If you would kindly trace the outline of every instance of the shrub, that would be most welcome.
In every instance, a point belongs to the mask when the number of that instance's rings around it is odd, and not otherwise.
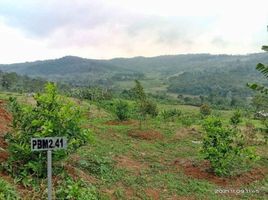
[[[91,155],[87,155],[84,159],[81,159],[78,163],[79,167],[83,169],[88,171],[91,174],[101,177],[102,179],[108,175],[106,174],[108,174],[113,171],[113,162],[110,158],[97,155],[93,155],[95,154]]]
[[[69,177],[70,178],[66,178],[58,183],[58,186],[56,191],[56,195],[57,199],[62,199],[71,200],[75,199],[76,200],[98,200],[99,198],[99,196],[95,187],[91,185],[87,184],[81,180],[73,180],[73,179]]]
[[[12,127],[13,127],[12,131],[5,136],[9,143],[8,150],[10,155],[6,164],[4,164],[4,168],[14,176],[20,177],[19,181],[28,176],[44,177],[46,173],[46,152],[31,152],[30,142],[31,138],[63,136],[67,137],[68,143],[68,150],[61,150],[53,152],[53,161],[57,161],[63,159],[69,154],[73,152],[80,146],[89,141],[91,135],[88,130],[84,130],[80,127],[82,118],[81,112],[74,103],[59,95],[58,95],[55,84],[48,84],[45,88],[45,93],[39,94],[34,97],[36,101],[36,105],[34,106],[20,105],[14,98],[10,98],[10,102],[9,104],[10,110],[13,116]]]
[[[120,100],[116,102],[115,105],[115,113],[118,119],[118,120],[123,121],[128,120],[129,118],[129,106],[127,102]]]
[[[207,116],[211,114],[211,110],[209,106],[206,104],[204,104],[200,106],[200,112],[202,116]]]
[[[241,116],[241,112],[238,110],[236,111],[235,111],[230,119],[230,123],[235,126],[236,126],[241,122],[242,122]]]
[[[157,104],[154,102],[147,100],[146,100],[143,105],[142,108],[142,109],[145,114],[146,116],[146,114],[152,116],[152,117],[156,117],[158,114]]]
[[[212,168],[215,173],[220,176],[229,176],[236,175],[243,172],[243,171],[248,170],[257,159],[258,158],[255,154],[253,149],[245,146],[244,143],[243,138],[238,134],[237,129],[232,129],[227,127],[223,127],[221,121],[216,118],[211,117],[206,119],[205,124],[204,122],[203,127],[206,133],[203,139],[203,143],[202,152],[204,158],[209,160]]]

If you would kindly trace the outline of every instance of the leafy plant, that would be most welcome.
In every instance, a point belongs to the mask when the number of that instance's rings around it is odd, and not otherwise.
[[[242,118],[241,112],[238,110],[234,112],[230,119],[230,123],[235,126],[236,126],[240,123],[242,122],[241,116]]]
[[[99,199],[97,190],[96,189],[94,186],[87,184],[81,180],[73,180],[73,179],[69,177],[59,182],[58,185],[56,192],[56,195],[57,199],[76,200],[97,200]]]
[[[19,196],[13,187],[8,183],[4,180],[0,178],[0,199],[3,200],[16,200],[20,199]]]
[[[149,115],[153,117],[156,117],[158,114],[157,104],[155,102],[148,100],[146,100],[143,105],[142,109],[145,114],[145,115]]]
[[[174,120],[174,119],[180,116],[181,116],[182,112],[180,110],[176,109],[172,109],[168,110],[163,110],[160,115],[161,115],[161,116],[164,120],[171,119],[172,119],[173,122]]]
[[[140,128],[141,130],[142,122],[143,121],[145,121],[147,115],[151,115],[153,117],[157,116],[158,113],[157,106],[155,103],[147,99],[147,97],[144,91],[144,89],[140,82],[137,80],[135,80],[135,87],[131,89],[133,91],[137,106],[137,110],[140,123]]]
[[[118,120],[123,121],[127,120],[129,117],[129,106],[127,102],[125,101],[120,100],[116,102],[115,105],[115,113],[118,119]]]
[[[21,177],[20,181],[27,177],[31,176],[34,177],[44,177],[46,173],[46,156],[45,152],[31,152],[30,142],[31,138],[63,136],[67,137],[68,143],[68,149],[63,151],[64,150],[55,151],[53,154],[53,160],[57,161],[61,160],[74,151],[80,146],[90,141],[91,135],[88,130],[80,128],[82,117],[80,109],[71,101],[59,95],[54,84],[51,83],[46,85],[45,89],[45,93],[34,96],[36,102],[36,106],[23,105],[19,104],[15,98],[10,98],[9,107],[13,117],[12,125],[13,130],[5,136],[9,144],[8,148],[9,156],[7,163],[3,164],[5,169],[14,176]]]
[[[209,106],[206,104],[204,104],[200,106],[200,112],[202,116],[207,116],[211,114],[211,110]]]
[[[205,159],[209,160],[212,168],[215,173],[220,176],[230,176],[238,174],[250,168],[258,158],[255,154],[254,149],[245,146],[244,143],[243,138],[238,134],[237,129],[233,129],[226,127],[222,127],[222,123],[219,119],[212,117],[208,117],[203,125],[205,132],[206,132],[203,139],[202,153]]]
[[[79,161],[79,167],[80,167],[86,170],[90,173],[98,176],[103,177],[108,173],[112,171],[113,167],[112,162],[112,160],[111,160],[106,157],[101,157],[97,155],[89,155],[88,157],[83,159]]]

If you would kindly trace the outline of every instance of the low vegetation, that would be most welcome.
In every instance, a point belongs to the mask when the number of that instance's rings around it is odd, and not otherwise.
[[[9,88],[2,80],[2,87],[5,87],[0,94],[0,158],[1,164],[0,199],[46,199],[46,152],[31,152],[30,145],[30,139],[34,137],[44,137],[65,136],[68,140],[68,150],[53,151],[53,191],[54,199],[100,200],[117,199],[212,199],[218,200],[231,199],[265,199],[267,195],[268,171],[267,137],[268,123],[266,118],[257,118],[253,116],[262,108],[265,115],[266,103],[265,88],[256,84],[249,86],[264,93],[252,99],[251,106],[241,105],[236,97],[239,92],[236,88],[231,88],[234,95],[223,90],[223,94],[206,94],[199,96],[191,96],[183,94],[176,94],[174,98],[167,98],[168,94],[149,94],[141,81],[136,80],[129,88],[119,91],[92,86],[64,85],[48,83],[43,90],[36,89],[34,94],[30,95],[18,92],[15,88],[16,84]],[[124,71],[119,74],[112,74],[112,79],[120,81],[132,81],[138,77],[146,79],[145,75],[141,73],[128,73]],[[180,85],[177,81],[177,75],[169,78],[171,85],[168,90],[180,90],[184,88],[176,89],[175,85]],[[258,69],[267,76],[265,65],[258,65]],[[186,73],[181,75],[189,77],[198,76]],[[233,191],[228,193],[220,192],[227,190]],[[201,88],[196,88],[192,93],[196,92]],[[210,90],[209,85],[203,89]],[[101,63],[95,63],[96,67]],[[99,68],[100,72],[105,69]]]

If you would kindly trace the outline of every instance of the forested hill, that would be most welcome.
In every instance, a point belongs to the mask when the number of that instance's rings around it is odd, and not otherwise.
[[[57,59],[22,63],[5,65],[0,65],[0,69],[4,71],[9,71],[16,72],[20,74],[45,76],[58,75],[64,75],[84,73],[99,73],[122,72],[131,72],[135,71],[145,73],[157,72],[170,74],[174,74],[174,72],[189,71],[198,71],[219,69],[224,71],[239,67],[243,68],[246,67],[250,68],[254,71],[254,66],[259,62],[268,62],[268,54],[262,53],[255,53],[257,54],[239,55],[222,55],[200,54],[191,54],[171,55],[152,57],[117,58],[109,60],[104,60],[88,59],[72,56],[68,56]]]
[[[125,59],[121,58],[111,60],[110,62],[117,66],[122,67],[126,69],[132,68],[144,72],[151,72],[152,70],[163,73],[172,74],[182,71],[196,71],[211,70],[220,69],[224,71],[232,69],[238,67],[251,67],[252,71],[256,71],[254,67],[258,62],[268,62],[268,54],[262,53],[255,53],[257,54],[239,55],[222,55],[200,54],[192,54],[172,55],[152,57],[141,57],[129,58]]]
[[[234,93],[242,90],[246,91],[245,86],[245,82],[262,81],[262,77],[255,69],[256,64],[260,62],[268,63],[268,53],[255,53],[257,54],[239,55],[222,55],[200,54],[169,55],[152,57],[117,58],[109,60],[102,60],[79,58],[81,57],[68,56],[58,59],[23,63],[6,65],[0,65],[0,70],[5,71],[32,76],[38,76],[53,80],[69,82],[82,85],[95,84],[101,84],[111,86],[117,81],[127,81],[137,79],[142,79],[146,80],[146,77],[158,79],[168,85],[168,89],[170,92],[199,95],[200,94],[206,94],[210,92],[214,89],[227,91],[231,89]]]

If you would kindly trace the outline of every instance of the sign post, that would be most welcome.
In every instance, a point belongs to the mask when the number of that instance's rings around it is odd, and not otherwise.
[[[44,138],[31,138],[31,150],[34,151],[47,151],[47,172],[48,190],[48,200],[52,200],[52,150],[66,149],[67,147],[67,141],[66,137],[48,137]]]
[[[52,200],[52,152],[53,151],[49,150],[47,152],[47,171],[48,187],[48,200]]]

